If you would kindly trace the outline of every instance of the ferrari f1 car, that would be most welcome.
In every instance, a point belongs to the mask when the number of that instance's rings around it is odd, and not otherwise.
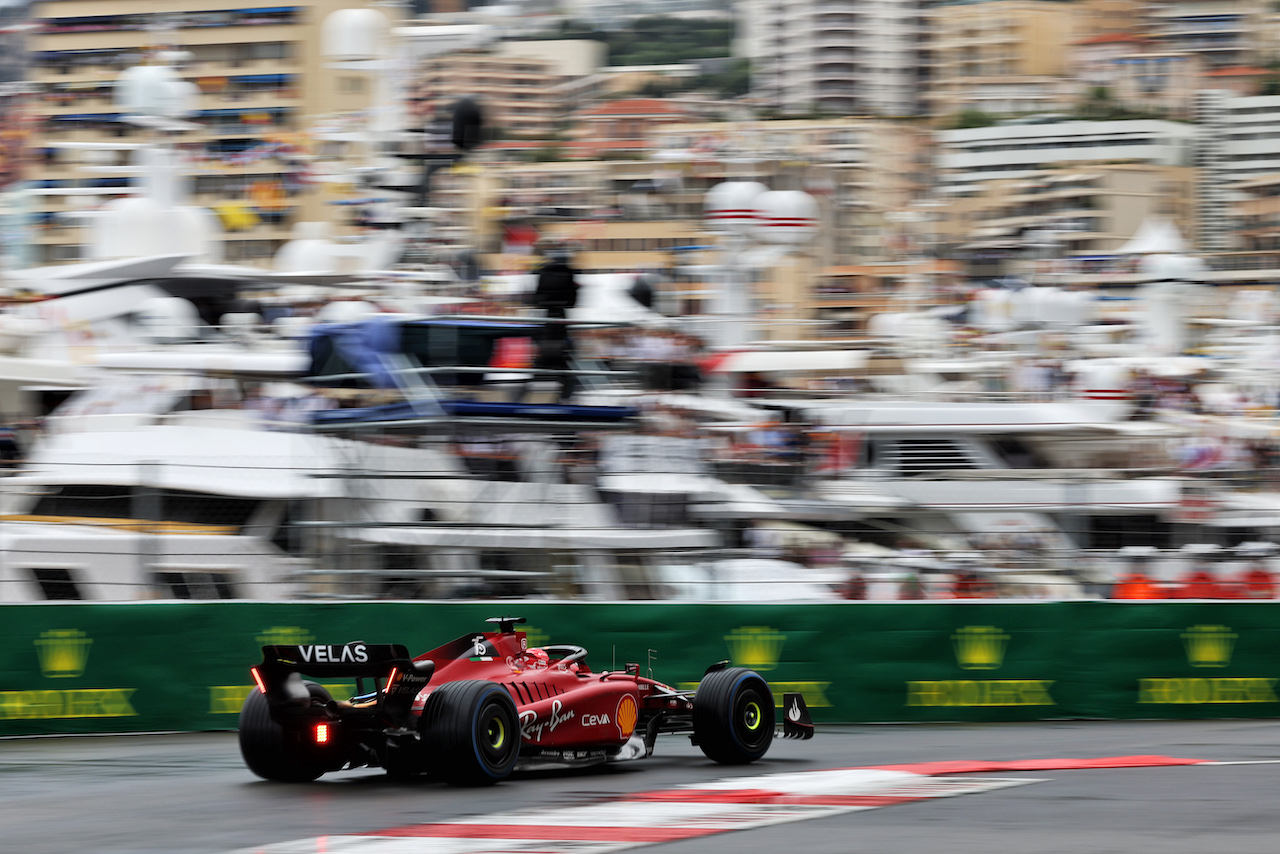
[[[719,662],[708,668],[695,692],[682,691],[639,674],[639,664],[627,664],[622,671],[592,671],[582,647],[562,644],[530,649],[519,617],[496,617],[497,630],[468,634],[412,659],[403,645],[354,642],[341,645],[263,646],[263,662],[251,669],[257,687],[246,698],[239,718],[239,743],[245,763],[255,774],[273,781],[310,781],[329,771],[366,766],[381,767],[397,777],[430,773],[459,784],[488,784],[504,779],[517,768],[587,765],[649,756],[660,733],[687,733],[708,758],[724,764],[745,764],[763,757],[775,737],[811,738],[814,730],[801,694],[785,694],[782,730],[775,731],[775,704],[769,685],[753,671]],[[320,684],[302,679],[310,677],[356,677],[357,696],[337,701]]]

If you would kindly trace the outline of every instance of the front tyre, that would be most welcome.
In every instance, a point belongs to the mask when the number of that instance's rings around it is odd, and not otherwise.
[[[694,737],[703,753],[712,760],[722,764],[747,764],[764,756],[773,740],[775,724],[775,708],[772,693],[767,683],[755,672],[745,668],[727,668],[708,673],[703,678],[694,697],[693,720]]]
[[[434,691],[427,699],[419,724],[430,765],[433,771],[452,783],[467,785],[488,785],[506,778],[512,771],[518,758],[521,740],[517,710],[514,701],[503,687],[488,681],[472,680],[447,683]]]
[[[289,738],[281,725],[271,718],[267,698],[255,687],[245,699],[239,719],[239,743],[242,756],[248,768],[255,774],[267,780],[286,782],[309,782],[321,776],[326,769],[320,758],[310,754],[303,743]],[[311,697],[311,705],[325,705],[332,698],[320,684],[308,682],[306,686]]]

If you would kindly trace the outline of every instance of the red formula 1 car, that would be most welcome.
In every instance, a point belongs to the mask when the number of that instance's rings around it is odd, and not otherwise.
[[[251,669],[257,686],[245,700],[239,720],[239,742],[245,762],[254,773],[269,780],[310,781],[329,771],[365,766],[382,767],[395,776],[433,773],[455,783],[484,784],[500,781],[518,767],[586,765],[649,756],[659,733],[687,733],[709,759],[728,764],[747,763],[763,757],[775,736],[812,738],[813,726],[800,694],[786,694],[783,729],[775,733],[775,705],[769,686],[757,673],[722,662],[709,667],[695,692],[681,691],[639,674],[639,664],[627,664],[623,671],[596,672],[587,667],[585,648],[558,644],[530,650],[524,633],[514,629],[524,618],[498,617],[498,631],[468,634],[411,660],[403,645],[371,644],[264,646],[262,663]],[[358,695],[339,702],[317,683],[303,681],[302,674],[314,677],[356,677]]]

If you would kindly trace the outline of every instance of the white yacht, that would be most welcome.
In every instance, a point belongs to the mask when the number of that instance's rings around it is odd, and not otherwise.
[[[243,349],[191,347],[113,355],[107,375],[54,412],[23,469],[5,481],[7,507],[0,529],[0,601],[59,599],[525,596],[554,595],[611,599],[662,596],[660,566],[721,544],[712,529],[620,518],[617,506],[602,499],[595,477],[600,435],[637,428],[634,409],[540,401],[509,403],[509,376],[488,369],[496,343],[504,337],[537,335],[536,323],[384,317],[323,328],[310,341],[310,351],[253,353]],[[504,380],[495,391],[482,388],[488,375]]]

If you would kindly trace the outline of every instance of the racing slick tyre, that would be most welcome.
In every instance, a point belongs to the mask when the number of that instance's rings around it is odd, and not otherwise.
[[[745,668],[728,668],[707,673],[703,678],[694,696],[693,711],[694,739],[707,757],[721,764],[746,764],[761,758],[767,751],[773,739],[775,724],[775,707],[770,687],[757,673]]]
[[[466,785],[488,785],[506,778],[512,771],[518,758],[521,740],[518,714],[514,701],[504,688],[492,682],[480,680],[449,682],[435,690],[427,699],[419,724],[431,771],[449,782]]]
[[[286,782],[309,782],[321,776],[326,770],[318,757],[310,756],[303,745],[289,740],[280,724],[271,718],[267,698],[255,687],[245,699],[239,719],[239,745],[245,763],[253,773],[267,780]],[[331,698],[327,690],[315,682],[305,682],[313,706],[327,704]]]

